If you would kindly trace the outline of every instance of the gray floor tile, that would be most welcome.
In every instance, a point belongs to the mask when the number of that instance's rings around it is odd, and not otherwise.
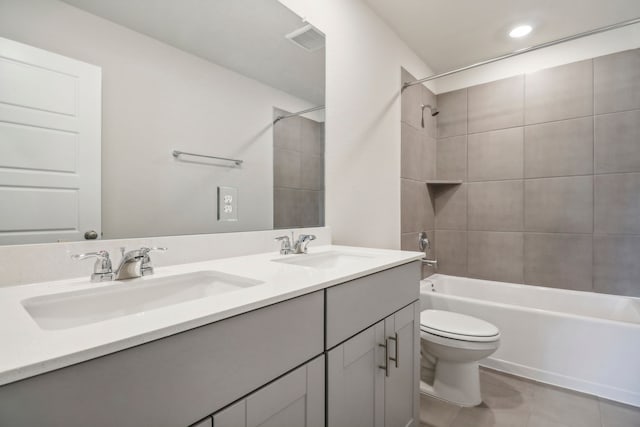
[[[540,385],[535,385],[531,409],[531,413],[540,418],[559,425],[569,427],[601,427],[599,404],[597,398],[566,390],[548,386]]]
[[[483,404],[473,408],[464,408],[424,395],[420,397],[420,427],[583,427],[640,427],[640,409],[610,401],[600,400],[595,397],[491,370],[481,367],[480,376],[483,400]]]
[[[533,389],[534,385],[531,382],[518,377],[491,370],[481,369],[480,374],[481,387],[483,399],[491,406],[491,400],[501,400],[505,403],[515,405],[528,404],[533,396]]]
[[[613,402],[605,401],[599,401],[602,421],[602,427],[640,427],[640,408],[637,408]]]
[[[517,409],[513,410],[494,409],[485,404],[472,408],[462,408],[450,425],[452,427],[526,427],[529,416],[528,410],[521,410]]]
[[[425,395],[421,395],[420,402],[420,421],[422,425],[430,427],[448,427],[460,410],[460,407]]]
[[[530,415],[527,425],[527,427],[569,427],[568,425],[556,422],[541,414],[534,413]]]

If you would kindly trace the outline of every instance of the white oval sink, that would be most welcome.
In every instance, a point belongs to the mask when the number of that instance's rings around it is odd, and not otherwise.
[[[295,255],[289,258],[275,259],[271,261],[320,269],[331,269],[344,267],[370,260],[375,257],[367,254],[333,251],[314,254],[309,254]]]
[[[184,302],[227,293],[261,284],[264,282],[214,271],[198,271],[192,273],[124,282],[116,282],[99,288],[34,297],[22,301],[22,305],[41,328],[47,330],[65,329],[129,315],[136,314]]]

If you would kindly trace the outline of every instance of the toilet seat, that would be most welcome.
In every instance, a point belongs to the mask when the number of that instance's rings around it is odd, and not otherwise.
[[[488,322],[469,316],[452,312],[440,310],[423,310],[420,315],[420,330],[426,333],[442,337],[461,341],[476,342],[491,342],[499,340],[500,336],[499,331],[495,326]]]

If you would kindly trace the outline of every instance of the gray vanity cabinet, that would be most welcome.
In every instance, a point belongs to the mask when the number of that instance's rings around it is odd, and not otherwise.
[[[111,354],[0,387],[0,426],[21,427],[47,426],[52,427],[139,427],[143,426],[164,427],[188,426],[212,414],[299,366],[323,354],[323,292],[319,291],[299,297]]]
[[[368,427],[395,427],[418,426],[419,398],[419,297],[420,263],[410,263],[327,289],[326,301],[327,343],[327,418],[329,427],[357,426]]]
[[[419,397],[418,388],[419,356],[418,352],[419,338],[416,334],[419,323],[419,303],[415,302],[383,320],[329,351],[327,367],[328,398],[327,403],[328,427],[393,427],[418,426]]]
[[[227,408],[213,415],[213,427],[325,427],[325,407],[324,403],[325,389],[325,377],[324,356],[321,356],[277,380]]]
[[[5,385],[0,386],[0,426],[23,427],[113,427],[174,427],[179,426],[212,427],[398,427],[417,426],[418,402],[419,297],[420,262],[412,262],[285,301],[83,362]]]

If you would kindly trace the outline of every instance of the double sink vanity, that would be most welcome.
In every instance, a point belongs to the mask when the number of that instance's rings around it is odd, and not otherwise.
[[[309,254],[282,255],[267,253],[158,268],[153,275],[122,281],[92,282],[87,278],[0,288],[2,351],[0,355],[0,426],[151,426],[158,427],[217,426],[401,426],[418,425],[419,307],[420,253],[320,245],[309,250]]]

